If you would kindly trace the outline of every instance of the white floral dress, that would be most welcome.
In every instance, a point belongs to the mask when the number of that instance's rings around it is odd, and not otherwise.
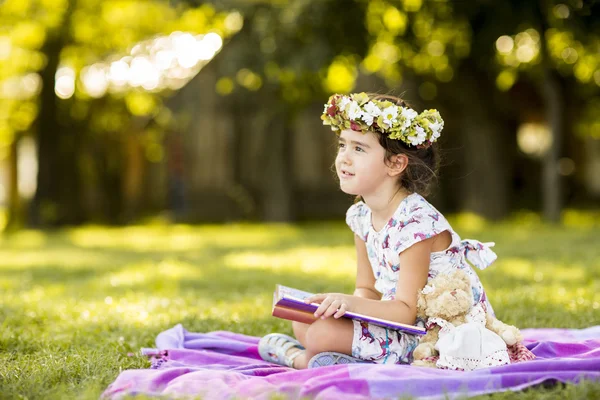
[[[346,216],[346,221],[350,228],[361,240],[365,241],[368,257],[376,280],[375,289],[381,293],[383,301],[395,299],[396,286],[400,268],[400,253],[414,244],[448,230],[452,237],[451,244],[446,250],[432,253],[428,280],[441,273],[448,273],[456,269],[462,269],[470,278],[474,301],[474,306],[480,304],[493,315],[493,310],[488,300],[483,287],[477,275],[467,260],[476,267],[483,269],[490,265],[497,257],[488,245],[474,240],[462,240],[441,213],[419,194],[413,193],[403,200],[390,220],[379,232],[372,227],[371,209],[363,202],[359,202],[350,207]],[[419,340],[417,336],[365,323],[354,321],[354,335],[352,349],[353,356],[365,360],[384,364],[412,362],[412,353]],[[416,323],[423,324],[424,320]]]

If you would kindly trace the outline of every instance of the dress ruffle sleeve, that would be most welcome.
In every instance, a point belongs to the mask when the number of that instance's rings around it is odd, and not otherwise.
[[[367,206],[363,202],[359,202],[352,205],[348,210],[346,214],[346,223],[350,228],[361,240],[366,241],[368,234],[370,221],[367,219],[369,218],[368,214],[369,214]]]
[[[394,245],[394,251],[400,253],[415,244],[426,239],[433,237],[447,230],[451,232],[451,227],[443,215],[422,198],[408,204],[403,213],[401,213],[390,231]]]

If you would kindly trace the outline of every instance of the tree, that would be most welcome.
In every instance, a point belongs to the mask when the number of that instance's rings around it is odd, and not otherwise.
[[[119,146],[130,125],[131,116],[139,116],[143,119],[151,119],[159,115],[161,100],[174,87],[145,87],[144,82],[111,90],[106,78],[113,71],[108,69],[121,57],[129,55],[118,67],[133,71],[134,66],[126,63],[137,61],[130,55],[139,49],[139,43],[160,34],[169,35],[176,31],[186,31],[194,33],[219,32],[224,39],[234,31],[228,27],[228,13],[216,13],[212,7],[206,5],[191,9],[182,5],[173,8],[168,1],[157,0],[144,2],[126,0],[117,2],[62,0],[45,1],[29,0],[6,0],[0,10],[0,17],[5,35],[1,37],[8,43],[8,62],[0,71],[0,78],[22,82],[33,79],[36,87],[24,100],[17,97],[24,89],[16,90],[17,94],[6,107],[12,107],[0,116],[12,120],[26,103],[30,105],[24,122],[1,125],[5,139],[9,144],[18,132],[32,131],[38,145],[39,175],[32,210],[32,222],[40,227],[79,223],[86,219],[82,198],[82,182],[90,177],[83,176],[85,159],[91,159],[98,180],[102,182],[106,176],[118,177],[121,168],[105,168],[106,163],[98,160],[106,159],[112,165],[123,161],[112,145]],[[95,154],[85,154],[86,145],[89,141],[104,143],[106,151]],[[89,88],[88,82],[97,82],[95,87]],[[193,36],[181,34],[185,41]],[[110,189],[118,189],[119,185],[112,184]],[[197,66],[189,65],[187,69],[194,70]],[[94,106],[94,114],[88,111]]]
[[[258,190],[262,205],[261,216],[269,221],[288,221],[294,219],[290,171],[290,130],[298,113],[316,101],[322,102],[330,91],[347,91],[352,89],[357,74],[356,65],[364,56],[367,48],[367,33],[362,21],[365,11],[366,3],[362,1],[346,1],[342,3],[331,1],[298,1],[286,3],[263,1],[248,2],[246,1],[214,1],[215,6],[225,9],[235,8],[244,15],[244,27],[228,45],[227,60],[219,60],[221,79],[217,87],[221,94],[230,95],[238,112],[251,114],[260,112],[265,114],[264,132],[262,153],[264,157],[261,167],[261,186]],[[237,176],[243,185],[244,166],[239,164]],[[245,139],[238,129],[238,136],[233,140],[240,143]],[[240,154],[233,157],[240,162]],[[200,2],[190,1],[194,5]]]
[[[546,219],[556,220],[560,213],[561,190],[557,167],[565,123],[559,119],[567,113],[561,103],[568,95],[577,97],[580,101],[596,96],[600,76],[596,53],[598,25],[592,18],[597,2],[573,1],[569,3],[529,1],[490,2],[486,1],[466,2],[409,0],[331,1],[262,1],[246,2],[232,0],[222,3],[227,7],[240,7],[246,18],[245,45],[240,48],[237,62],[232,62],[228,74],[240,81],[238,72],[249,72],[244,76],[255,77],[239,84],[251,90],[269,94],[259,103],[267,105],[269,98],[283,98],[290,103],[283,108],[302,107],[313,99],[323,99],[330,92],[347,92],[353,89],[359,72],[384,77],[389,88],[395,88],[407,82],[415,83],[422,101],[443,109],[450,122],[448,131],[456,127],[447,144],[463,149],[453,156],[464,160],[464,169],[455,173],[463,178],[452,180],[445,192],[456,192],[458,205],[492,218],[503,218],[510,210],[514,162],[518,158],[515,131],[523,116],[511,88],[521,82],[535,90],[530,96],[544,99],[541,103],[552,123],[553,144],[546,156],[542,195]],[[573,48],[587,49],[577,63],[568,60]],[[568,94],[561,91],[568,82],[581,87]],[[504,52],[502,45],[507,39],[513,43],[512,49]],[[275,164],[285,166],[285,156]]]
[[[518,122],[521,113],[511,105],[516,102],[509,91],[519,80],[532,83],[542,101],[551,130],[551,146],[545,157],[542,185],[544,217],[554,222],[560,218],[562,196],[558,166],[566,131],[566,102],[569,95],[578,103],[598,96],[600,81],[600,57],[598,52],[600,27],[593,17],[598,11],[598,2],[559,1],[462,2],[410,0],[400,2],[377,0],[369,2],[367,21],[372,39],[369,53],[363,62],[364,68],[387,78],[392,84],[408,73],[419,78],[421,95],[426,99],[438,96],[440,104],[459,106],[447,108],[451,114],[462,115],[466,166],[471,182],[464,191],[467,207],[484,215],[497,218],[507,215],[511,180],[510,167],[515,156],[514,126],[511,120]],[[570,85],[576,86],[568,94],[564,88]]]
[[[514,160],[519,159],[514,132],[524,115],[519,99],[524,90],[530,98],[540,99],[540,111],[545,110],[552,125],[552,146],[546,155],[543,196],[546,219],[557,220],[561,207],[561,188],[557,167],[567,130],[566,108],[573,109],[579,131],[589,135],[598,123],[596,108],[600,84],[598,23],[591,17],[598,12],[598,1],[554,1],[462,2],[410,0],[326,0],[278,1],[272,0],[158,1],[142,2],[127,0],[117,2],[53,0],[52,6],[38,0],[6,0],[0,10],[0,20],[5,33],[0,38],[0,57],[10,60],[0,67],[0,82],[18,82],[18,95],[0,100],[0,139],[10,144],[23,132],[33,132],[39,144],[40,173],[34,207],[37,222],[43,225],[73,223],[89,218],[79,197],[91,180],[105,184],[103,192],[114,193],[110,215],[118,215],[121,211],[122,170],[125,136],[144,145],[148,158],[160,158],[162,136],[171,119],[162,102],[181,85],[164,89],[87,87],[86,77],[102,75],[120,58],[133,57],[134,49],[148,51],[157,43],[146,38],[179,30],[196,32],[219,31],[225,38],[233,32],[228,26],[241,26],[240,15],[229,12],[236,8],[244,17],[243,30],[231,41],[227,59],[219,62],[218,94],[228,95],[239,113],[265,112],[269,132],[264,138],[263,186],[259,188],[264,201],[262,216],[270,220],[291,220],[293,211],[289,180],[289,132],[296,116],[305,106],[323,101],[329,93],[353,91],[359,76],[369,75],[383,78],[390,89],[409,83],[419,88],[408,95],[420,103],[440,108],[448,122],[446,139],[466,166],[445,190],[459,206],[493,218],[504,217],[510,209]],[[237,177],[243,181],[244,167],[237,157]],[[72,93],[58,100],[55,92],[64,89]]]

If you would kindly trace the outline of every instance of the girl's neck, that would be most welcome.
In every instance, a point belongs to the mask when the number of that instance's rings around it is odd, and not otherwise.
[[[400,204],[409,194],[403,187],[390,194],[363,196],[364,202],[368,205],[371,211],[372,225],[377,230],[388,222],[393,215]]]

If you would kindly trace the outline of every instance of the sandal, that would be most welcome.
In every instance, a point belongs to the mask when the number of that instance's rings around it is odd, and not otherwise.
[[[293,363],[296,357],[303,353],[304,347],[297,340],[290,336],[279,333],[271,333],[261,338],[258,345],[258,352],[262,359],[269,362],[288,367],[293,368]],[[298,350],[291,354],[287,354],[291,348],[295,348]]]
[[[335,365],[344,364],[365,363],[369,362],[361,359],[356,358],[346,354],[335,352],[323,352],[317,354],[310,359],[308,363],[308,368],[314,368]]]

